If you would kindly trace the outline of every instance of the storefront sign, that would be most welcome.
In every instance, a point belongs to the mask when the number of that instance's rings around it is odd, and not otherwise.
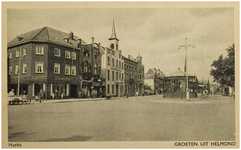
[[[67,81],[71,81],[71,78],[65,77],[55,77],[55,80]]]

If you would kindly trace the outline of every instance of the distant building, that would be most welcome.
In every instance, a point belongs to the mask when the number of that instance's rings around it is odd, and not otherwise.
[[[165,74],[161,71],[159,70],[161,69],[152,68],[154,69],[149,69],[145,75],[145,85],[151,88],[146,89],[146,91],[144,92],[151,94],[162,94],[164,91],[164,80]]]
[[[164,97],[181,97],[181,93],[185,98],[186,90],[186,75],[184,71],[180,70],[180,68],[178,68],[178,70],[170,75],[165,77],[165,81],[164,85],[165,85]],[[190,97],[197,97],[197,94],[196,94],[199,87],[198,86],[198,81],[196,76],[191,74],[188,74],[188,86],[190,93]]]

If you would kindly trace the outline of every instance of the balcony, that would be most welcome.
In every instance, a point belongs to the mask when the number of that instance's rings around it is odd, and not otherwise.
[[[82,79],[86,80],[90,80],[92,77],[93,76],[92,73],[82,73]]]

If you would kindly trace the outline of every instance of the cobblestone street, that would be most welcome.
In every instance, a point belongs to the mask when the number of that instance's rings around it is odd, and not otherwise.
[[[200,98],[193,99],[189,102],[185,100],[163,98],[160,96],[144,96],[146,97],[114,98],[109,100],[101,99],[97,99],[79,100],[75,99],[63,100],[48,100],[41,103],[33,102],[29,105],[8,105],[8,138],[9,142],[55,142],[64,141],[208,141],[235,140],[235,106],[234,99],[230,97],[214,96],[210,96],[204,100]]]

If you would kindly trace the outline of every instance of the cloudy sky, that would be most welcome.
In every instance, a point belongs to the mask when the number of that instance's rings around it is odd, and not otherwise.
[[[234,8],[83,8],[63,9],[9,9],[7,12],[7,40],[10,41],[18,35],[46,26],[68,33],[71,31],[77,36],[81,38],[87,43],[91,43],[91,37],[94,37],[96,43],[101,43],[102,46],[108,46],[108,39],[111,35],[113,19],[114,17],[117,36],[119,39],[119,49],[121,49],[124,56],[132,55],[134,58],[140,53],[143,58],[143,63],[145,66],[145,73],[150,68],[158,68],[168,75],[180,68],[183,70],[185,57],[185,48],[178,49],[179,45],[185,44],[185,38],[188,38],[188,44],[195,44],[195,48],[191,47],[188,48],[188,72],[197,75],[198,79],[213,79],[208,75],[211,69],[210,64],[222,54],[226,55],[226,49],[234,43]]]

